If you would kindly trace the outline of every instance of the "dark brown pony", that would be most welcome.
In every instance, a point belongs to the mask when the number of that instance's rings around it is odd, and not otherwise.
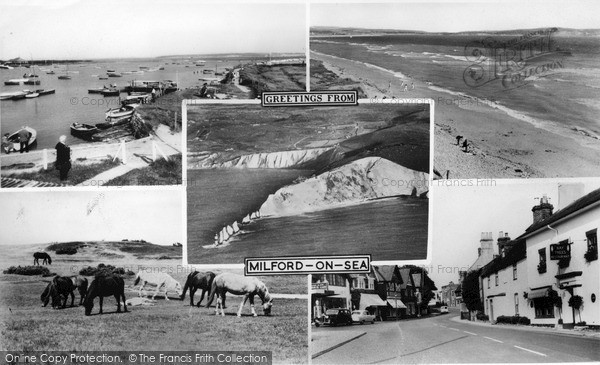
[[[71,306],[74,306],[74,293],[75,289],[78,289],[80,296],[80,304],[81,306],[85,298],[88,284],[87,279],[79,276],[66,277],[56,276],[47,286],[41,296],[44,308],[48,303],[51,298],[52,300],[52,307],[56,308],[60,307],[65,308],[68,297],[71,296]],[[61,304],[61,298],[64,298],[62,305]]]
[[[40,259],[43,259],[43,263],[44,265],[46,264],[51,265],[52,261],[50,255],[44,252],[36,252],[33,254],[34,260],[34,265],[40,265],[39,262]]]
[[[99,304],[100,308],[99,313],[102,314],[103,304],[103,297],[114,296],[117,303],[117,313],[121,312],[120,300],[122,299],[124,308],[124,312],[127,312],[127,307],[124,292],[125,285],[123,279],[119,276],[112,274],[108,275],[97,275],[90,285],[84,302],[85,312],[86,317],[90,315],[94,305],[94,299],[99,296]]]
[[[212,272],[202,272],[194,271],[188,275],[187,279],[184,286],[183,291],[180,298],[184,301],[186,293],[189,287],[190,293],[190,306],[194,306],[193,300],[195,293],[198,289],[202,289],[201,297],[199,302],[196,304],[200,308],[200,304],[204,298],[206,292],[210,291],[215,274]]]

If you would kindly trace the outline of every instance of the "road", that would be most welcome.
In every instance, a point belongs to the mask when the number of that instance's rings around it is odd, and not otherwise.
[[[367,332],[366,334],[337,348],[313,358],[313,364],[364,363],[492,363],[565,362],[600,361],[600,338],[586,337],[561,333],[516,329],[509,326],[480,326],[452,321],[451,318],[456,317],[457,313],[449,314],[415,320],[407,320],[395,322],[379,322],[374,325],[355,325],[347,327],[327,328],[313,328],[313,335],[323,336],[325,331],[330,331],[334,335],[342,335],[346,332]]]

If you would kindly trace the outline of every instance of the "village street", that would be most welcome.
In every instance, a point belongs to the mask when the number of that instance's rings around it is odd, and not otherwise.
[[[600,338],[596,336],[586,336],[549,329],[539,329],[497,325],[476,325],[457,319],[458,312],[451,309],[451,313],[428,318],[390,322],[377,322],[373,325],[368,324],[362,325],[312,328],[312,351],[314,364],[347,363],[498,363],[511,362],[515,363],[536,362],[587,362],[600,360]],[[327,349],[319,345],[319,341],[330,342],[326,337],[338,337],[344,341],[352,340],[329,351],[335,344],[329,344]]]

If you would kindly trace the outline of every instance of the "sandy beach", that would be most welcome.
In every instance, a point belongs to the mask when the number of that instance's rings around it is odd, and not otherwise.
[[[363,63],[311,51],[311,58],[323,61],[325,66],[342,77],[350,78],[361,82],[369,98],[432,98],[435,104],[435,142],[434,167],[443,177],[456,178],[528,178],[596,176],[600,175],[600,144],[598,140],[579,131],[566,128],[562,130],[548,130],[536,125],[523,116],[517,115],[510,115],[492,102],[449,93],[419,80]],[[456,138],[459,134],[469,141],[469,148],[467,152],[457,145]],[[413,90],[403,91],[402,82],[415,85]]]

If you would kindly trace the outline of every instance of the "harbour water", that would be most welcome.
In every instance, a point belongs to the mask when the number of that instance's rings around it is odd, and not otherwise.
[[[31,68],[16,67],[12,70],[0,69],[0,93],[17,92],[22,90],[55,89],[55,94],[41,96],[37,98],[17,100],[2,100],[0,104],[0,129],[2,133],[11,133],[26,125],[38,130],[37,148],[52,148],[56,143],[60,135],[68,135],[67,144],[75,144],[85,142],[70,135],[70,125],[74,122],[94,124],[103,122],[105,110],[119,106],[118,97],[104,97],[99,94],[89,94],[88,89],[116,84],[118,88],[124,88],[133,80],[172,80],[178,82],[179,89],[202,85],[198,78],[215,77],[214,74],[202,74],[203,69],[222,72],[227,68],[239,64],[239,60],[220,61],[214,60],[207,60],[204,66],[195,66],[192,61],[183,62],[167,59],[142,60],[89,62],[76,64],[42,65]],[[21,78],[26,73],[38,74],[42,85],[4,85],[4,81]],[[119,73],[126,72],[122,77],[111,77],[101,81],[98,76],[107,76],[107,70],[114,70]],[[58,76],[67,74],[71,76],[71,80],[59,80]],[[165,68],[157,71],[142,70],[139,66],[151,69]],[[52,70],[56,74],[46,74]],[[138,73],[126,73],[133,71]]]
[[[223,226],[241,218],[249,212],[257,209],[270,193],[294,180],[297,176],[310,174],[306,171],[278,170],[229,169],[225,170],[188,170],[188,180],[194,181],[193,186],[188,185],[188,262],[193,264],[243,263],[245,257],[289,255],[360,254],[371,253],[373,260],[397,260],[426,259],[427,250],[428,199],[400,198],[382,200],[295,216],[259,219],[243,227],[241,234],[235,236],[226,246],[217,248],[203,248],[214,243],[214,236]]]

